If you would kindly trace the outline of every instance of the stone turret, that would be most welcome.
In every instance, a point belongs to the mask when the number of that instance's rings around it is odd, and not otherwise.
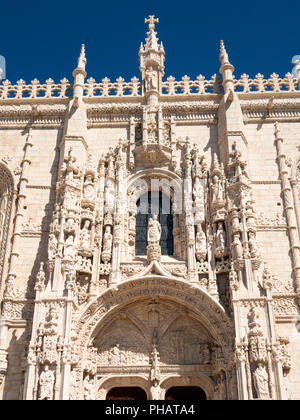
[[[143,90],[147,104],[154,104],[158,103],[159,93],[161,90],[162,77],[164,76],[164,69],[165,51],[162,43],[158,44],[157,32],[155,32],[155,23],[160,22],[152,14],[149,19],[145,19],[145,23],[149,23],[149,31],[148,31],[145,45],[141,44],[139,52],[140,62],[140,71],[143,82]]]

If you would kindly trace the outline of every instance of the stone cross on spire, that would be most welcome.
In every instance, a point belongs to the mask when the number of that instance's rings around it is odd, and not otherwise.
[[[159,18],[155,18],[155,16],[153,15],[149,15],[149,19],[145,18],[145,23],[147,24],[148,22],[149,26],[149,30],[152,31],[150,30],[155,30],[155,23],[159,23]]]

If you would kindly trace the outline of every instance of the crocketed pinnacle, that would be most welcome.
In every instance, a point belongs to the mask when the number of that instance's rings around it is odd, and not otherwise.
[[[149,30],[147,33],[147,38],[144,40],[146,41],[145,46],[145,52],[149,50],[153,50],[158,51],[162,50],[163,52],[163,46],[161,43],[160,47],[158,43],[157,32],[155,32],[155,23],[159,23],[159,19],[154,17],[154,15],[150,15],[148,19],[146,17],[145,20],[146,25],[148,22]]]
[[[225,48],[224,42],[222,39],[220,42],[220,52],[219,59],[222,65],[225,64],[229,64],[229,60],[227,52]]]
[[[78,64],[77,68],[79,68],[85,70],[86,62],[87,62],[85,54],[85,44],[82,44],[81,47],[80,55],[78,59]]]

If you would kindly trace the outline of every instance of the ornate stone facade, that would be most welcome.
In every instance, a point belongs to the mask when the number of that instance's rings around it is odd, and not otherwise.
[[[152,400],[165,399],[167,391],[174,386],[200,387],[209,400],[272,400],[299,399],[300,349],[300,241],[300,156],[299,152],[300,80],[289,74],[282,78],[274,73],[267,80],[260,74],[251,79],[245,74],[236,80],[223,41],[220,50],[220,77],[214,75],[209,81],[200,75],[193,81],[186,75],[178,82],[171,76],[164,79],[165,50],[155,31],[156,18],[149,16],[146,42],[139,47],[140,79],[133,77],[130,82],[87,79],[85,49],[83,45],[71,84],[65,78],[57,85],[50,79],[43,84],[35,79],[28,86],[22,79],[13,86],[7,79],[0,84],[0,360],[0,399],[52,400],[104,399],[114,387],[141,387]],[[151,194],[158,199],[150,211],[147,207]]]

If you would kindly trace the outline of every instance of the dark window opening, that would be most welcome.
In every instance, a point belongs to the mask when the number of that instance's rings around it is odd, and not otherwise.
[[[161,225],[161,238],[160,243],[162,255],[173,255],[173,228],[172,205],[171,201],[167,195],[157,191],[150,191],[143,195],[137,202],[136,231],[135,254],[138,255],[147,255],[147,231],[149,218],[154,214],[158,214],[158,219]]]

